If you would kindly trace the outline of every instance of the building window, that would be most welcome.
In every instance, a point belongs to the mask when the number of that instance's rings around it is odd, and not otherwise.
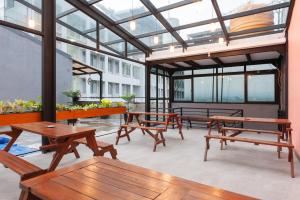
[[[111,97],[119,97],[119,83],[116,83],[108,82],[108,96]]]
[[[122,95],[126,96],[124,95],[130,95],[131,94],[130,85],[126,84],[122,84]]]
[[[114,59],[112,58],[108,58],[108,69],[109,73],[114,74],[119,74],[119,60]]]
[[[133,89],[133,94],[137,97],[142,97],[143,95],[141,93],[141,86],[135,86],[134,84]]]
[[[123,62],[122,63],[122,72],[123,76],[130,77],[131,75],[131,65],[127,63]]]
[[[275,75],[273,74],[267,74],[265,75],[248,75],[247,79],[248,83],[248,101],[251,102],[275,102]]]
[[[98,69],[104,70],[105,62],[105,56],[98,54],[92,52],[90,58],[90,62],[92,66]]]
[[[190,101],[192,100],[191,89],[192,91],[191,83],[191,79],[178,79],[174,80],[174,100],[177,101]]]
[[[245,101],[244,96],[244,75],[225,75],[223,76],[219,76],[218,79],[218,101],[228,103],[228,102],[233,103],[241,103]]]
[[[142,78],[141,77],[141,68],[138,66],[133,65],[133,78],[138,79]]]
[[[216,99],[216,77],[210,76],[206,76],[204,77],[195,77],[194,80],[194,101],[197,102],[214,102]]]
[[[91,81],[90,82],[90,93],[94,95],[99,95],[100,93],[99,89],[100,91],[100,85],[99,87],[100,81],[93,80]]]
[[[81,93],[84,93],[85,95],[86,91],[86,79],[84,78],[80,78],[80,89]]]

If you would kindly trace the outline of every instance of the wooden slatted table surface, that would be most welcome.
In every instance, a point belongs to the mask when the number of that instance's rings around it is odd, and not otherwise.
[[[147,200],[151,199],[162,200],[190,200],[194,199],[209,200],[255,200],[253,198],[194,182],[154,171],[129,164],[123,162],[102,157],[95,157],[95,158],[76,164],[72,166],[21,182],[20,186],[22,190],[20,199],[25,200],[38,198],[44,200],[64,200],[68,199],[77,200],[98,200],[102,199],[109,200]]]

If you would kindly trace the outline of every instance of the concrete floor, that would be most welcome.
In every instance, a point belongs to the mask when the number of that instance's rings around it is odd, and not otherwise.
[[[300,166],[298,161],[296,161],[296,178],[290,178],[289,165],[286,151],[283,152],[282,159],[278,160],[275,147],[261,146],[255,146],[251,144],[241,143],[229,143],[225,151],[220,151],[218,142],[211,142],[211,148],[208,153],[208,161],[203,163],[204,145],[204,141],[203,136],[208,132],[204,129],[191,129],[189,130],[184,130],[185,140],[181,140],[176,130],[169,130],[165,135],[167,142],[167,147],[158,146],[157,152],[152,153],[153,141],[149,136],[143,136],[141,132],[137,131],[132,134],[132,141],[129,143],[123,138],[117,147],[119,160],[129,163],[155,170],[216,187],[262,199],[273,200],[298,200],[300,197]],[[0,166],[0,200],[14,200],[18,199],[19,193],[18,185],[19,179],[13,172]],[[80,146],[79,151],[82,157],[78,160],[71,154],[64,157],[60,167],[66,166],[92,157],[91,152],[84,146]],[[35,154],[30,156],[26,156],[25,159],[42,167],[48,167],[52,157],[51,154]],[[115,135],[109,135],[98,138],[104,141],[114,143],[115,139]],[[271,136],[256,135],[254,137],[269,137]]]

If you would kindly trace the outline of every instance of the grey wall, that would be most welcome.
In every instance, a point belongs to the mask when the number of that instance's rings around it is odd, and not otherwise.
[[[271,118],[277,118],[277,114],[279,106],[278,105],[270,104],[221,104],[191,103],[172,103],[172,108],[179,107],[184,107],[205,108],[210,108],[231,109],[242,109],[245,117],[252,117]],[[277,127],[276,125],[254,124],[250,124],[244,123],[245,128],[268,129],[276,129]]]
[[[21,99],[28,100],[32,99],[37,100],[40,95],[41,97],[41,81],[42,59],[41,41],[40,40],[20,31],[15,30],[0,26],[0,100],[8,100]],[[68,101],[61,93],[64,91],[72,88],[72,60],[68,55],[60,51],[57,51],[57,103],[64,103]]]

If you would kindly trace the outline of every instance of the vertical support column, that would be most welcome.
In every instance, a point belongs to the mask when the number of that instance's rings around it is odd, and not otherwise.
[[[99,27],[99,23],[100,22],[96,21],[96,49],[99,50],[100,50],[100,42]]]
[[[46,121],[56,122],[56,9],[56,0],[50,1],[43,1],[42,29],[44,35],[43,39],[42,52],[42,111],[42,119]],[[42,138],[42,144],[46,144],[48,142],[47,138]]]
[[[103,86],[102,85],[103,79],[102,75],[103,77],[103,73],[99,73],[100,79],[100,86],[99,90],[100,94],[99,93],[100,102],[103,96],[103,91],[102,90]]]
[[[169,74],[170,75],[169,80],[169,109],[171,113],[172,104],[174,101],[174,80],[172,76],[173,76],[173,72],[170,71]]]
[[[150,108],[151,104],[150,100],[151,88],[151,67],[150,65],[146,63],[145,68],[145,112],[150,112]],[[149,120],[149,116],[147,114],[146,118],[148,118],[145,120]]]

